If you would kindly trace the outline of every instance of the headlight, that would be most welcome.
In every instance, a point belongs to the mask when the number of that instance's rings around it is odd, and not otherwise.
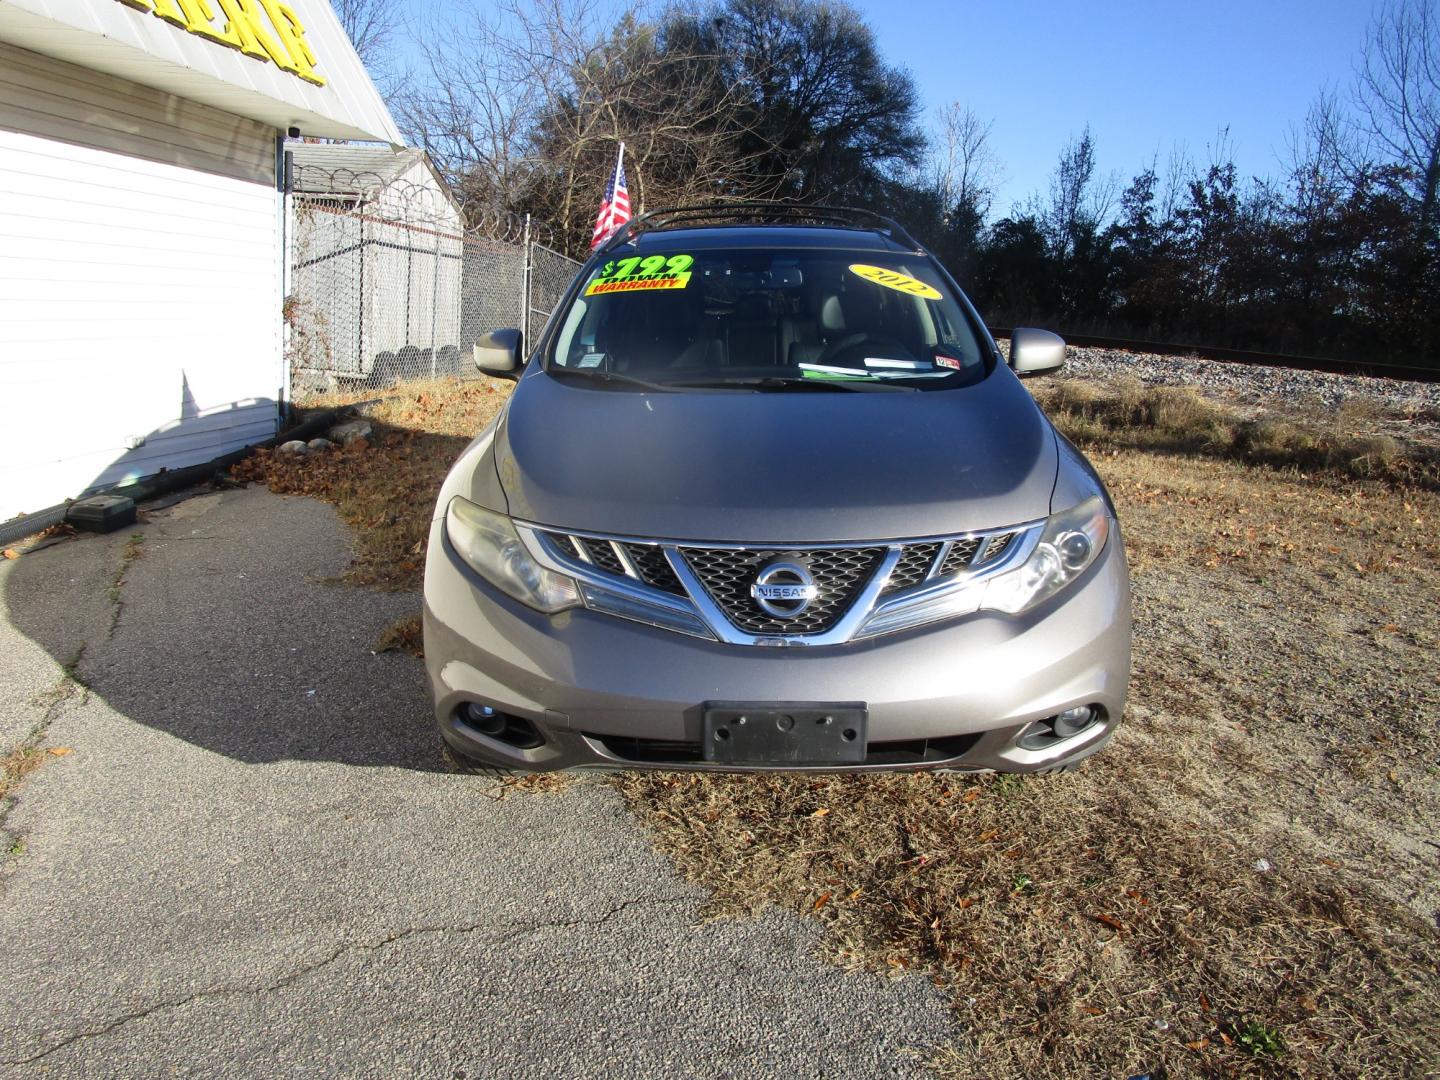
[[[511,597],[542,612],[555,613],[581,604],[575,580],[544,568],[532,558],[507,517],[484,509],[460,497],[451,500],[446,513],[446,531],[449,541],[464,561],[484,579]]]
[[[980,607],[1012,614],[1021,613],[1053,595],[1078,577],[1098,556],[1108,537],[1109,519],[1105,504],[1100,496],[1094,496],[1070,509],[1051,516],[1046,523],[1040,538],[1026,562],[1014,569],[987,581]]]

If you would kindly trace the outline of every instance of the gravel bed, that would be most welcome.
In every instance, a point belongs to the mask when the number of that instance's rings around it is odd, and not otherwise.
[[[1440,384],[1325,373],[1210,360],[1193,357],[1069,346],[1065,374],[1076,377],[1107,378],[1128,375],[1148,385],[1186,385],[1210,395],[1260,405],[1300,401],[1306,398],[1332,408],[1348,398],[1364,395],[1402,412],[1440,410]],[[1000,342],[1002,351],[1008,351],[1008,341]]]

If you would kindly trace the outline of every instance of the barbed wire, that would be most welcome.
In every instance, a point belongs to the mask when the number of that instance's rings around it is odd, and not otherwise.
[[[528,239],[558,249],[558,233],[545,222],[527,214],[466,199],[463,194],[438,182],[429,185],[400,177],[387,177],[375,171],[297,163],[292,169],[291,194],[315,205],[329,200],[359,212],[372,212],[383,207],[386,217],[397,217],[411,224],[454,228],[471,238],[479,236],[502,243],[519,244]]]

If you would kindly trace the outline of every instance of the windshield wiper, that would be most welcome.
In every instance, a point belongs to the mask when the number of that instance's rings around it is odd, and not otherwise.
[[[878,380],[835,378],[822,379],[788,376],[763,376],[750,378],[689,380],[673,385],[685,387],[712,388],[734,388],[768,390],[836,390],[846,392],[915,392],[917,388]]]
[[[638,387],[650,391],[668,393],[674,392],[673,387],[654,383],[626,375],[598,368],[585,369],[581,368],[570,368],[557,365],[553,365],[545,369],[548,373],[557,376],[566,376],[599,383]]]

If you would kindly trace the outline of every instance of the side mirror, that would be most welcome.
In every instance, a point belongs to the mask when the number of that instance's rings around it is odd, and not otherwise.
[[[1009,363],[1015,373],[1021,377],[1058,371],[1065,362],[1066,344],[1063,338],[1047,330],[1024,327],[1018,327],[1012,330],[1010,346]]]
[[[518,380],[522,339],[521,331],[511,328],[495,330],[478,338],[473,347],[473,355],[476,366],[482,373],[496,377]]]

